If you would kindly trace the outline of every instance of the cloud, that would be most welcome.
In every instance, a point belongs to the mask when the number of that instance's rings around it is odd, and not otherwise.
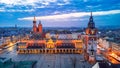
[[[59,14],[62,12],[58,11],[56,11],[51,14],[56,14],[54,15]]]
[[[105,11],[95,12],[94,15],[107,15],[112,14],[116,14],[120,13],[120,10],[111,10],[109,11]]]
[[[35,6],[34,8],[36,9],[37,7],[37,9],[40,8],[45,8],[47,6]]]
[[[37,3],[45,5],[49,5],[49,3],[56,3],[60,1],[58,0],[0,0],[0,4],[10,5],[14,5],[12,6],[17,5],[33,5],[31,6],[37,5]],[[65,3],[69,3],[69,0],[60,0]]]
[[[0,9],[0,12],[4,12],[5,10],[4,9]]]
[[[38,21],[39,20],[44,20],[49,19],[47,20],[51,19],[55,20],[56,19],[61,19],[74,17],[81,17],[85,15],[86,15],[86,13],[84,12],[80,12],[82,13],[73,13],[65,14],[57,15],[45,16],[36,17]],[[33,17],[26,17],[24,18],[18,18],[18,20],[33,20]],[[87,12],[87,16],[88,14]]]
[[[95,6],[91,5],[85,6],[89,8],[101,7],[103,5],[99,4]]]
[[[64,3],[58,3],[56,4],[60,6],[65,5]]]
[[[0,4],[1,3],[8,5],[32,5],[36,2],[38,1],[36,0],[0,0]]]
[[[35,18],[38,20],[52,20],[50,19],[54,20],[58,20],[72,18],[70,19],[74,18],[88,16],[90,16],[90,12],[77,12],[75,13],[63,14],[57,15],[43,16],[39,16]],[[109,11],[103,11],[93,12],[93,16],[97,16],[104,15],[116,14],[120,13],[120,10],[111,10]],[[18,18],[18,20],[33,20],[33,17],[25,17],[23,18]]]
[[[56,6],[56,5],[64,5],[69,3],[69,0],[0,0],[0,7],[4,8],[5,10],[1,10],[1,12],[3,11],[3,12],[10,12],[11,11],[11,12],[15,12],[16,9],[16,12],[21,12],[21,11],[25,11],[26,12],[27,10],[30,10],[31,11],[31,9],[37,10],[36,9],[39,9],[39,8],[45,8],[50,6]],[[23,7],[25,7],[23,8]],[[28,9],[29,8],[29,9]],[[33,10],[32,10],[33,11]],[[28,12],[29,12],[29,11]]]
[[[69,4],[71,2],[68,0],[63,0],[65,4]]]
[[[26,10],[22,10],[16,9],[18,10],[12,9],[9,10],[1,9],[0,12],[30,12],[34,11],[34,9]]]
[[[43,3],[55,2],[57,0],[51,0],[53,1],[49,0],[44,0],[46,1],[42,0],[0,0],[0,4],[1,3],[9,5],[35,5],[35,3],[42,3],[45,4]]]

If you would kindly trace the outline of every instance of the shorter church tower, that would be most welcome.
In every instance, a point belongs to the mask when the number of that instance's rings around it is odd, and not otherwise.
[[[42,26],[41,21],[39,21],[38,28],[38,32],[42,34]]]

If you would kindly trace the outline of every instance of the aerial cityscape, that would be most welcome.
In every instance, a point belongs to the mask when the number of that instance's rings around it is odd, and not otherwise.
[[[109,2],[104,0],[0,0],[0,54],[0,68],[120,68],[120,18],[119,20],[120,14],[120,1],[118,0],[110,0]]]

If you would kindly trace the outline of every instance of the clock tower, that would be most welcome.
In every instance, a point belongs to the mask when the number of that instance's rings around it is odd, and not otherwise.
[[[85,32],[88,37],[87,41],[90,40],[97,40],[97,27],[96,29],[95,24],[93,20],[92,12],[91,11],[91,15],[89,19],[88,25],[85,31]],[[88,44],[88,43],[89,42],[85,43]]]
[[[92,12],[91,11],[91,15],[89,19],[88,25],[85,31],[86,35],[85,36],[85,59],[89,61],[90,62],[95,62],[96,57],[97,43],[96,44],[97,38],[97,27],[96,29],[95,24],[93,20]]]

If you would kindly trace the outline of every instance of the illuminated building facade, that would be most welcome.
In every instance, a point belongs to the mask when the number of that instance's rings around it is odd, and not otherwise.
[[[43,31],[42,25],[40,20],[40,23],[39,23],[37,28],[36,24],[36,19],[34,16],[33,25],[33,30],[29,39],[30,40],[25,40],[20,42],[19,44],[18,42],[17,51],[18,53],[22,54],[26,53],[26,54],[30,53],[28,54],[35,53],[79,53],[79,54],[83,52],[83,44],[82,39],[79,38],[79,39],[74,36],[72,38],[72,34],[55,34],[55,38],[53,38],[49,35],[51,34],[46,33],[46,35]],[[66,39],[65,37],[66,35]]]

